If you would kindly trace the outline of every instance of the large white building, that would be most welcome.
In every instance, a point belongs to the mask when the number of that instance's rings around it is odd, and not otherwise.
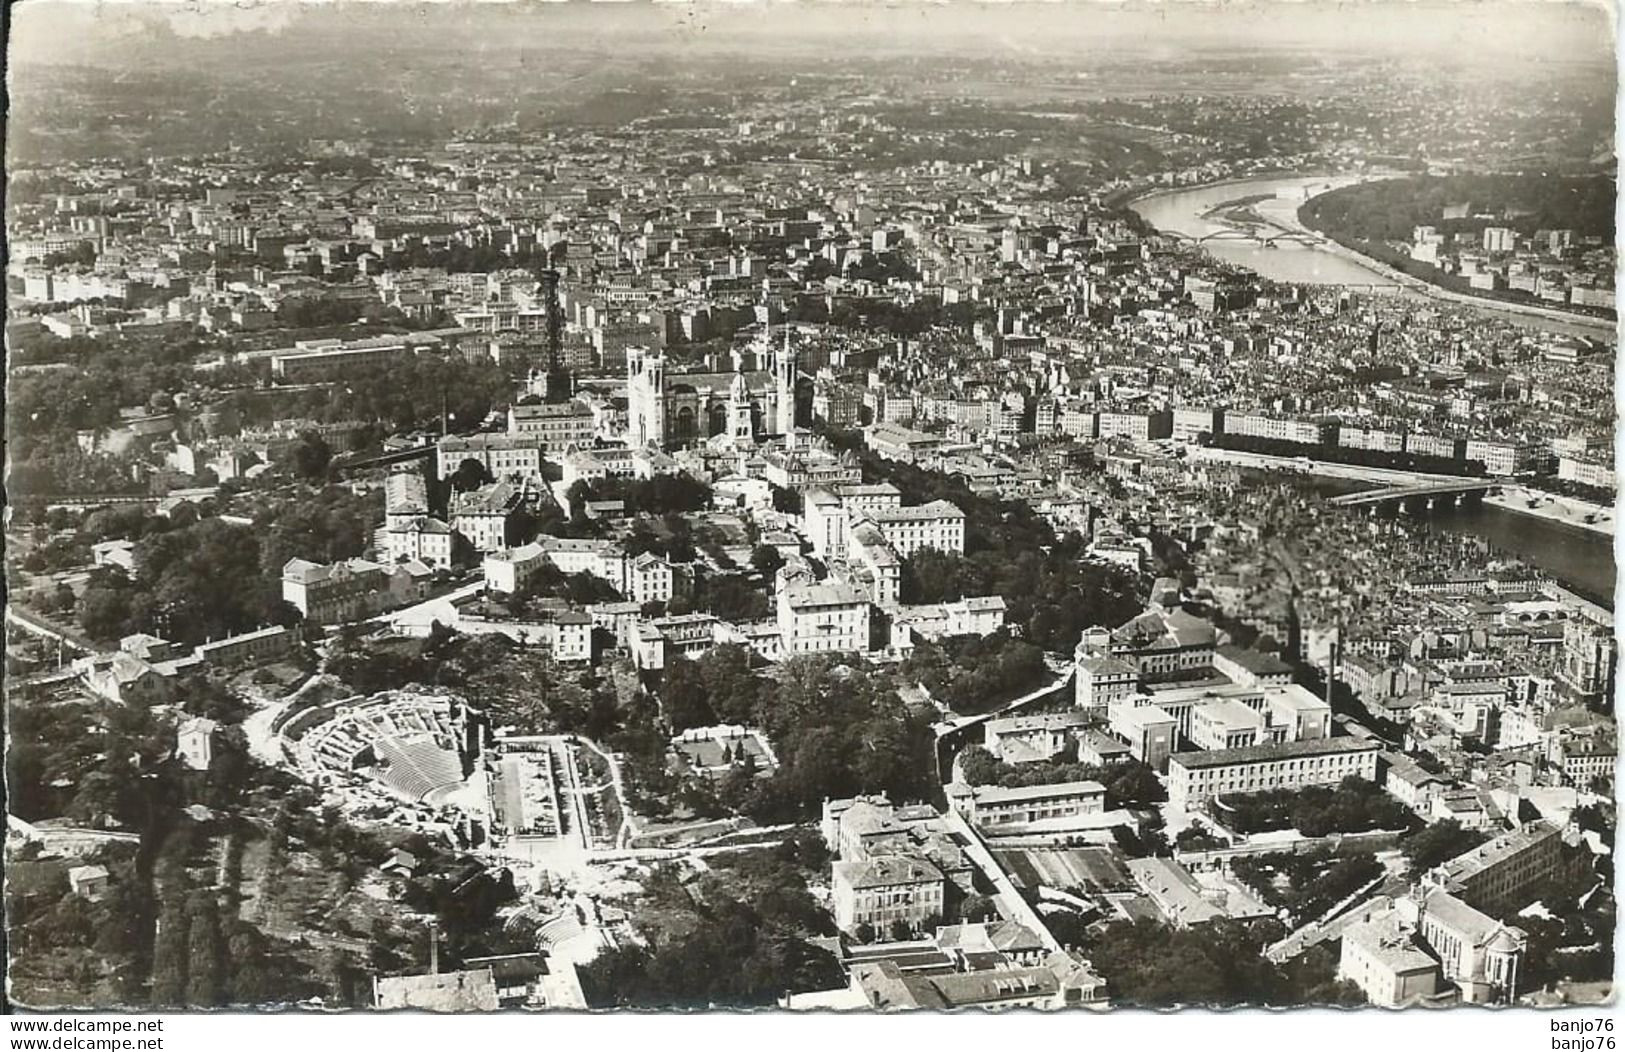
[[[1360,738],[1342,737],[1250,746],[1242,748],[1173,753],[1168,762],[1168,791],[1171,805],[1188,811],[1219,795],[1337,784],[1350,775],[1375,782],[1379,746]]]
[[[493,479],[502,480],[540,478],[544,440],[533,433],[517,435],[482,433],[466,437],[453,435],[444,437],[439,441],[437,466],[440,478],[445,479],[454,474],[465,460],[473,460],[482,465]]]
[[[284,600],[294,606],[309,620],[323,625],[365,619],[391,607],[418,600],[427,595],[430,568],[417,560],[390,567],[358,558],[323,565],[294,558],[283,567],[282,594]]]
[[[578,399],[561,403],[521,403],[511,406],[508,412],[508,431],[510,436],[522,437],[538,443],[543,454],[557,459],[573,447],[591,445],[595,437],[596,423],[592,409]]]
[[[452,502],[452,527],[460,534],[479,552],[492,552],[506,548],[508,527],[520,501],[520,492],[507,482],[497,482],[473,491],[454,495]]]
[[[1106,812],[1106,790],[1102,784],[1092,781],[1075,781],[1008,788],[993,786],[950,788],[949,799],[952,806],[974,824],[989,829],[1058,822]]]
[[[627,437],[630,445],[663,448],[694,444],[719,435],[739,440],[741,423],[749,424],[750,437],[768,434],[788,435],[794,430],[799,372],[796,356],[789,346],[789,332],[786,328],[784,348],[771,350],[765,335],[756,348],[759,357],[767,359],[767,371],[670,373],[663,355],[645,348],[627,349]]]
[[[1386,910],[1371,918],[1349,926],[1343,931],[1337,977],[1354,983],[1361,988],[1370,1004],[1390,1008],[1405,1007],[1438,995],[1441,975],[1439,961],[1422,950],[1413,939],[1413,931],[1405,927],[1396,911]]]
[[[670,601],[674,592],[674,573],[668,561],[649,552],[630,557],[614,541],[543,536],[536,541],[517,548],[500,550],[486,555],[482,563],[486,590],[497,593],[510,594],[522,590],[529,579],[545,565],[552,565],[564,574],[585,573],[604,581],[629,600],[638,604]]]
[[[923,549],[929,548],[950,554],[963,554],[965,545],[965,515],[956,505],[944,500],[938,500],[914,506],[871,507],[861,512],[862,518],[875,524],[900,557],[906,558]]]
[[[944,915],[944,900],[947,883],[942,873],[927,859],[911,855],[894,855],[869,859],[835,862],[832,867],[832,907],[837,926],[848,933],[865,924],[879,932],[885,932],[897,921],[916,929],[932,919],[940,922]]]
[[[935,604],[895,606],[888,610],[892,627],[894,646],[905,642],[897,637],[905,630],[911,637],[935,640],[956,636],[972,635],[985,637],[1005,626],[1007,605],[1001,595],[972,597]]]
[[[1227,435],[1262,438],[1307,445],[1317,445],[1323,440],[1324,430],[1319,423],[1256,413],[1227,412],[1222,417],[1222,432]]]
[[[810,653],[867,652],[870,648],[870,604],[868,599],[851,587],[838,582],[828,581],[814,584],[790,584],[780,589],[777,602],[777,617],[783,653],[788,656]]]
[[[454,537],[453,528],[440,519],[424,515],[408,518],[386,526],[383,532],[383,549],[388,560],[393,563],[416,560],[438,570],[450,569],[453,555]]]

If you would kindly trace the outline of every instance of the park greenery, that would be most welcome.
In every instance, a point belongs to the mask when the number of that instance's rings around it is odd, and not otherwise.
[[[1562,178],[1532,175],[1482,175],[1422,176],[1360,183],[1311,198],[1300,210],[1300,216],[1309,226],[1335,237],[1372,241],[1410,241],[1415,226],[1433,226],[1445,235],[1480,232],[1488,226],[1508,227],[1526,235],[1548,229],[1571,230],[1576,237],[1598,237],[1613,243],[1615,186],[1612,177]],[[1468,216],[1445,220],[1445,208],[1467,204]]]
[[[911,709],[902,702],[889,675],[837,656],[809,655],[786,660],[761,677],[754,672],[748,650],[732,645],[715,648],[695,660],[676,659],[665,671],[660,688],[661,708],[672,731],[718,723],[746,724],[762,730],[774,744],[781,765],[768,776],[733,779],[725,803],[761,822],[793,821],[815,816],[824,799],[883,792],[898,801],[927,799],[935,794],[933,742],[927,713]],[[668,808],[675,788],[668,774],[644,769],[630,780],[644,793],[641,807]],[[652,799],[652,789],[664,786],[666,799]]]
[[[902,603],[943,603],[973,595],[1002,595],[1006,604],[1006,621],[1028,642],[1045,650],[1069,652],[1085,629],[1100,624],[1120,624],[1140,612],[1133,578],[1119,567],[1083,562],[1084,540],[1073,532],[1057,541],[1046,524],[1036,524],[1043,528],[1024,539],[1025,528],[1012,528],[993,537],[996,547],[972,548],[969,525],[964,556],[923,548],[902,561]]]
[[[283,566],[294,557],[331,561],[363,553],[382,511],[379,493],[359,494],[335,486],[311,491],[300,488],[295,501],[287,491],[237,495],[233,514],[255,521],[252,527],[211,516],[215,502],[180,506],[163,517],[137,505],[102,507],[77,516],[58,508],[45,515],[41,527],[55,532],[21,560],[21,569],[31,573],[53,572],[87,564],[92,544],[121,539],[133,544],[134,573],[112,564],[95,568],[77,598],[66,588],[29,597],[45,613],[71,613],[87,636],[111,642],[134,632],[148,632],[179,643],[194,644],[274,624],[294,624],[298,612],[281,601],[280,582]]]
[[[670,660],[663,671],[660,695],[663,712],[673,732],[719,724],[750,724],[755,718],[770,685],[754,672],[751,652],[741,645],[728,644],[713,648],[695,659],[677,657]]]
[[[910,468],[889,479],[903,489],[905,504],[947,498],[967,513],[965,555],[922,549],[903,560],[900,588],[903,603],[938,603],[973,596],[996,595],[1005,599],[1007,623],[1026,641],[1047,651],[1071,651],[1085,627],[1121,624],[1141,609],[1133,577],[1121,568],[1083,560],[1086,543],[1076,532],[1057,539],[1048,525],[1024,505],[998,501],[974,494],[957,483]],[[906,488],[901,480],[921,483],[917,489]]]
[[[279,585],[261,570],[261,535],[254,529],[206,518],[188,526],[142,537],[135,545],[135,572],[133,576],[113,565],[94,569],[77,604],[77,616],[84,633],[96,640],[115,641],[128,634],[147,632],[177,643],[194,645],[274,624],[297,624],[299,612],[282,600]]]
[[[1382,876],[1384,868],[1372,853],[1337,855],[1323,848],[1312,852],[1296,853],[1288,852],[1238,857],[1231,862],[1231,870],[1235,877],[1252,889],[1265,904],[1286,914],[1290,924],[1295,928],[1314,920]]]
[[[1014,638],[1006,628],[984,637],[964,636],[917,644],[902,664],[898,673],[906,681],[919,684],[956,713],[973,714],[991,710],[1042,685],[1049,678],[1040,647]]]
[[[1413,876],[1419,877],[1435,867],[1462,855],[1487,841],[1490,835],[1480,830],[1464,827],[1456,819],[1446,819],[1423,826],[1403,839],[1400,848]]]
[[[1617,904],[1612,885],[1612,868],[1605,855],[1604,864],[1594,870],[1589,858],[1573,858],[1573,863],[1538,889],[1538,900],[1527,909],[1509,910],[1499,919],[1523,929],[1529,939],[1520,982],[1526,989],[1545,988],[1556,982],[1607,982],[1614,977],[1614,937],[1617,929]],[[1612,828],[1594,830],[1605,834],[1604,843],[1613,843]]]
[[[1166,800],[1166,793],[1151,768],[1135,760],[1125,760],[1102,764],[1077,763],[1075,746],[1048,761],[1014,765],[998,760],[982,746],[974,745],[965,749],[959,756],[960,769],[966,782],[973,786],[989,785],[1011,788],[1076,781],[1096,781],[1107,789],[1107,807],[1149,807]]]
[[[32,951],[13,960],[12,989],[29,1003],[67,1005],[90,1003],[198,1008],[299,1001],[315,996],[335,1005],[358,1006],[366,1000],[365,972],[374,966],[399,966],[388,924],[357,931],[364,915],[381,916],[379,903],[352,890],[372,859],[383,857],[386,842],[345,822],[336,811],[318,812],[315,793],[282,771],[260,765],[249,753],[240,728],[230,721],[217,731],[213,759],[206,771],[193,770],[173,756],[176,714],[161,710],[36,699],[8,706],[8,811],[31,821],[60,817],[79,827],[124,832],[133,840],[105,842],[79,861],[108,869],[108,889],[97,901],[68,889],[65,860],[41,856],[35,844],[8,855],[6,906],[12,944]],[[182,709],[236,720],[243,709],[223,703],[218,685],[187,679],[177,687]],[[371,954],[361,955],[305,934],[378,934]]]
[[[833,933],[833,923],[808,893],[807,878],[821,877],[829,856],[815,840],[795,837],[768,851],[714,859],[713,872],[688,886],[672,868],[657,868],[634,903],[635,924],[646,945],[624,945],[604,952],[581,970],[582,987],[592,1008],[620,1007],[698,1009],[720,1006],[735,1008],[772,1006],[785,993],[838,987],[843,982],[835,956],[808,939]]]
[[[1336,979],[1336,948],[1321,945],[1280,966],[1264,956],[1264,948],[1286,932],[1278,922],[1245,922],[1223,919],[1187,928],[1175,928],[1146,920],[1113,922],[1105,926],[1089,943],[1087,950],[1096,959],[1110,962],[1111,997],[1115,1005],[1160,1008],[1179,1006],[1226,1007],[1240,1005],[1266,1006],[1355,1005],[1365,1003],[1359,988]]]
[[[1292,828],[1309,837],[1319,837],[1334,833],[1355,833],[1376,830],[1403,831],[1415,824],[1415,814],[1375,784],[1350,775],[1337,786],[1308,786],[1298,789],[1282,789],[1220,796],[1210,802],[1208,809],[1213,818],[1232,831],[1243,835]]]

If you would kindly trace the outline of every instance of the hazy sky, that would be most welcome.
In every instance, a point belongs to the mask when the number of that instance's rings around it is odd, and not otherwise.
[[[1517,3],[1486,2],[1414,3],[1401,0],[1227,3],[1220,6],[1188,0],[1159,3],[1062,0],[1028,2],[819,0],[571,2],[411,3],[370,0],[306,3],[299,0],[98,0],[23,0],[13,8],[13,54],[17,60],[72,61],[106,53],[109,44],[158,43],[164,38],[216,38],[246,31],[363,32],[371,38],[381,24],[430,31],[453,22],[462,31],[492,26],[492,41],[513,42],[534,35],[564,47],[571,40],[605,43],[634,40],[705,46],[782,46],[793,41],[835,50],[883,45],[989,54],[1026,51],[1096,53],[1114,48],[1165,48],[1172,55],[1192,46],[1289,47],[1492,59],[1499,56],[1569,61],[1610,57],[1615,34],[1610,7],[1600,3],[1529,0]],[[139,46],[114,52],[139,62]]]

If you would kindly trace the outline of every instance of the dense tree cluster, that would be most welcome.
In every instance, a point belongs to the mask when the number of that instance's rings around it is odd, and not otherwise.
[[[1006,628],[985,637],[968,636],[945,639],[939,644],[926,642],[917,645],[901,666],[900,673],[907,681],[919,683],[956,713],[967,714],[985,712],[1040,686],[1049,678],[1040,647],[1012,637]]]
[[[662,674],[660,689],[661,705],[673,733],[691,728],[722,723],[744,725],[753,721],[769,685],[754,672],[751,651],[742,645],[728,644],[713,648],[695,659],[675,658],[668,662]]]
[[[299,478],[315,481],[325,478],[333,456],[333,450],[318,432],[306,430],[300,434],[297,441],[287,455],[286,463]]]
[[[1077,762],[1074,750],[1047,761],[1017,765],[1001,762],[981,746],[970,746],[959,755],[960,770],[969,785],[993,785],[1010,788],[1075,781],[1096,781],[1106,787],[1108,808],[1150,806],[1166,800],[1166,792],[1150,767],[1133,759],[1095,765]]]
[[[115,640],[129,633],[148,632],[179,643],[193,645],[274,624],[296,624],[299,612],[282,600],[278,583],[261,571],[262,548],[260,531],[206,518],[191,525],[144,537],[135,544],[135,574],[132,578],[116,567],[101,567],[92,573],[78,605],[78,621],[87,635],[99,640]]]
[[[123,335],[83,342],[72,369],[53,369],[15,373],[8,378],[8,419],[17,423],[11,431],[24,447],[16,452],[32,455],[32,442],[52,436],[71,438],[76,430],[116,427],[121,406],[146,406],[157,395],[168,395],[191,388],[198,380],[191,363],[209,352],[210,346],[199,339],[174,339]]]
[[[1254,890],[1266,905],[1286,911],[1294,927],[1310,922],[1383,875],[1384,868],[1371,853],[1338,856],[1323,848],[1313,852],[1297,854],[1289,852],[1235,858],[1231,868],[1235,876]]]
[[[1112,962],[1109,974],[1113,1004],[1144,1007],[1261,1005],[1266,1006],[1353,1005],[1364,1003],[1363,994],[1351,983],[1336,981],[1337,950],[1319,945],[1285,965],[1276,965],[1264,956],[1264,948],[1285,932],[1278,923],[1220,920],[1181,929],[1141,920],[1115,922],[1106,926],[1087,948],[1094,959]]]
[[[853,280],[862,280],[885,284],[893,280],[904,282],[919,281],[919,271],[897,252],[864,252],[858,259],[847,264],[845,276]]]
[[[76,243],[68,249],[47,253],[40,262],[45,269],[54,269],[70,266],[90,267],[96,262],[97,255],[94,245],[91,241],[87,240]]]
[[[1609,872],[1596,873],[1589,857],[1572,858],[1574,864],[1538,889],[1540,909],[1509,911],[1500,919],[1523,929],[1530,938],[1519,982],[1524,990],[1546,987],[1558,981],[1599,982],[1614,978],[1614,945],[1618,911]]]
[[[1024,639],[1049,651],[1069,652],[1085,628],[1103,624],[1115,626],[1134,616],[1141,609],[1132,577],[1121,568],[1082,561],[1083,541],[1076,534],[1032,547],[973,550],[963,557],[922,548],[904,561],[901,592],[904,603],[944,602],[975,595],[1000,595],[1007,601],[1007,623],[1019,628]]]
[[[1368,240],[1410,241],[1415,226],[1431,225],[1447,236],[1462,232],[1477,233],[1490,226],[1508,227],[1527,235],[1543,229],[1568,229],[1577,237],[1598,236],[1609,242],[1613,241],[1615,184],[1611,177],[1553,178],[1546,175],[1460,175],[1444,177],[1428,176],[1366,182],[1314,197],[1300,209],[1301,216],[1308,225],[1326,233]],[[1469,203],[1471,215],[1460,219],[1444,219],[1445,207]]]
[[[95,725],[90,707],[77,701],[53,705],[24,704],[8,699],[6,721],[8,744],[5,757],[8,811],[31,822],[65,813],[75,797],[78,784],[98,766],[103,743],[88,730]]]
[[[797,860],[803,845],[792,839],[769,853],[756,852],[716,862],[715,871],[689,889],[672,869],[658,869],[646,884],[636,909],[636,921],[648,946],[626,946],[606,951],[581,970],[582,985],[592,1007],[681,1008],[772,1006],[785,992],[828,989],[843,982],[835,956],[808,941],[809,937],[833,932],[833,924],[808,893],[806,880],[815,859]]]
[[[479,426],[496,407],[507,404],[513,383],[503,368],[488,359],[471,361],[460,356],[442,356],[426,352],[414,355],[405,355],[369,369],[358,369],[346,378],[345,385],[325,391],[311,391],[301,413],[321,421],[378,420],[395,429],[431,428],[438,431],[444,419],[454,430],[463,431]]]
[[[1310,837],[1378,830],[1407,830],[1415,823],[1415,814],[1375,784],[1351,775],[1336,787],[1310,786],[1295,790],[1268,790],[1254,793],[1225,795],[1213,801],[1208,808],[1216,819],[1233,831],[1246,835],[1259,832],[1292,828]]]
[[[742,808],[761,821],[786,821],[813,816],[824,799],[883,792],[898,801],[928,799],[934,795],[934,743],[927,714],[908,709],[899,698],[888,677],[832,656],[801,656],[783,662],[773,670],[775,682],[763,684],[752,704],[749,724],[763,730],[774,744],[781,765],[770,778],[756,780]],[[741,716],[747,688],[732,685],[737,676],[738,659],[732,659],[713,675],[731,686],[718,695],[719,717]]]
[[[1047,522],[1024,502],[1003,501],[972,492],[962,480],[879,457],[857,446],[851,434],[831,432],[829,438],[858,452],[866,478],[883,479],[899,487],[905,506],[940,499],[952,502],[966,514],[966,548],[963,557],[924,548],[903,560],[900,597],[904,603],[934,603],[981,595],[1001,595],[1007,603],[1007,620],[1021,638],[1048,651],[1070,652],[1085,626],[1121,624],[1141,610],[1134,577],[1122,568],[1084,561],[1085,540],[1074,532],[1058,539]]]
[[[623,548],[630,557],[650,551],[674,563],[691,563],[697,558],[694,530],[686,518],[679,513],[668,513],[660,517],[640,516],[634,523],[623,543]]]
[[[694,575],[692,590],[688,595],[675,598],[668,605],[668,611],[674,614],[701,611],[711,614],[723,620],[738,623],[764,620],[772,615],[772,603],[763,587],[743,574],[729,573],[714,574],[701,570]]]
[[[253,517],[259,541],[260,569],[266,580],[279,583],[284,565],[293,557],[323,563],[360,556],[370,547],[373,531],[383,522],[383,501],[381,491],[359,494],[341,486],[328,486],[316,491],[299,490],[292,499],[253,499],[234,503],[233,510]]]
[[[55,435],[40,441],[31,441],[22,437],[22,427],[17,427],[10,434],[17,436],[15,457],[8,479],[8,490],[17,498],[53,495],[94,493],[100,495],[143,494],[145,489],[132,480],[129,460],[108,454],[84,452],[69,436]]]
[[[1463,827],[1456,819],[1445,819],[1425,825],[1401,841],[1400,848],[1413,874],[1418,876],[1477,847],[1489,839],[1489,835],[1483,831]]]

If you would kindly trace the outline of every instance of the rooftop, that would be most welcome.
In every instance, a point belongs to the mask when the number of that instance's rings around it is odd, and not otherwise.
[[[784,592],[785,601],[793,608],[845,606],[867,603],[866,598],[854,589],[837,582],[819,582],[821,583],[790,585]]]
[[[1291,674],[1291,667],[1275,655],[1242,647],[1227,644],[1216,648],[1216,656],[1224,658],[1240,666],[1256,676],[1279,675]]]
[[[1401,927],[1398,916],[1390,911],[1344,929],[1342,937],[1355,942],[1392,972],[1402,974],[1430,971],[1439,968],[1439,962],[1417,947],[1410,934]]]
[[[1380,747],[1376,744],[1352,736],[1250,746],[1233,749],[1175,753],[1170,758],[1170,764],[1177,764],[1186,770],[1213,768],[1241,764],[1366,752],[1376,753]]]
[[[945,500],[936,500],[924,504],[911,506],[874,508],[867,512],[868,517],[882,525],[892,522],[923,521],[945,519],[964,520],[965,513],[955,505]]]
[[[888,855],[866,860],[837,862],[832,866],[834,879],[856,889],[893,886],[903,884],[923,884],[943,881],[942,873],[931,862],[923,858],[904,855]]]
[[[1463,881],[1525,850],[1561,834],[1559,827],[1546,820],[1535,820],[1517,829],[1503,834],[1443,864],[1444,875],[1450,882]]]
[[[977,803],[981,805],[999,804],[1062,797],[1104,795],[1105,787],[1099,782],[1083,780],[1069,782],[1042,784],[1009,788],[993,786],[980,787],[973,792]]]

